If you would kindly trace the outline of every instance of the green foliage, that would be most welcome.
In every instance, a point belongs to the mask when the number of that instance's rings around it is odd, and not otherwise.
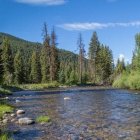
[[[96,78],[98,78],[98,80],[96,79],[98,82],[103,84],[105,83],[109,83],[109,79],[111,75],[113,72],[113,60],[112,51],[109,49],[110,48],[103,45],[100,47],[100,49],[98,53],[98,63],[96,63]]]
[[[57,80],[58,80],[58,76],[59,66],[58,51],[56,47],[57,43],[56,42],[56,36],[54,28],[53,29],[51,35],[51,45],[50,52],[51,50],[50,57],[50,80],[51,82]]]
[[[136,45],[135,50],[133,54],[132,62],[132,66],[133,70],[140,71],[140,33],[138,33],[137,35],[136,33],[135,39]]]
[[[19,38],[14,37],[7,34],[0,34],[0,44],[2,42],[1,38],[3,38],[3,36],[7,36],[10,41],[11,42],[7,41],[8,46],[10,46],[12,54],[12,58],[14,58],[14,66],[12,63],[10,66],[14,67],[14,71],[5,74],[4,81],[9,84],[13,83],[13,80],[17,85],[20,84],[39,83],[41,82],[45,84],[51,81],[58,81],[63,84],[67,84],[70,85],[80,83],[92,82],[101,83],[105,81],[110,78],[111,70],[112,70],[111,63],[112,54],[109,48],[100,45],[97,34],[98,33],[94,33],[91,39],[89,51],[90,62],[88,67],[88,59],[85,58],[85,53],[83,41],[80,34],[78,41],[79,55],[73,53],[68,51],[57,49],[56,36],[54,29],[52,30],[51,37],[48,33],[47,26],[48,25],[44,24],[43,33],[43,44],[35,43],[23,40]],[[1,61],[3,59],[0,59],[0,64],[8,64]],[[1,71],[3,76],[3,69],[3,67]],[[18,52],[22,52],[22,56],[20,53]],[[12,79],[14,74],[14,80]],[[109,67],[109,70],[106,68]],[[3,43],[4,44],[5,40]]]
[[[98,39],[97,33],[95,32],[94,32],[91,39],[89,46],[88,59],[89,57],[88,64],[88,71],[89,69],[88,74],[89,78],[88,78],[90,82],[98,84],[109,84],[111,82],[110,79],[111,76],[113,72],[113,57],[112,52],[109,48],[109,47],[102,45],[101,44]]]
[[[45,84],[41,83],[43,84],[26,84],[18,85],[16,86],[24,90],[40,90],[48,88],[54,88],[59,87],[59,83],[55,81],[54,82]]]
[[[49,116],[39,116],[36,120],[36,122],[41,123],[50,122],[51,120]]]
[[[65,83],[65,75],[64,70],[60,70],[62,71],[59,71],[59,82],[63,84]]]
[[[129,87],[128,82],[129,77],[129,73],[126,73],[125,70],[122,74],[118,75],[118,77],[114,80],[113,87],[122,88],[128,88]]]
[[[98,61],[98,53],[100,49],[100,43],[98,39],[97,33],[95,32],[93,32],[93,34],[91,38],[91,40],[89,46],[88,59],[89,57],[89,78],[91,82],[95,83],[96,82],[96,78],[97,70],[96,69]]]
[[[140,34],[137,34],[135,38],[136,44],[135,50],[133,54],[132,63],[132,65],[127,65],[124,70],[123,65],[125,64],[120,64],[120,61],[118,64],[117,68],[115,72],[115,75],[119,76],[117,75],[117,74],[122,72],[123,70],[123,72],[119,77],[119,78],[116,79],[113,84],[114,87],[125,88],[133,89],[138,90],[140,90]],[[120,66],[121,65],[123,66]]]
[[[123,72],[123,74],[114,81],[113,85],[114,87],[123,88],[127,88],[131,89],[140,90],[140,72],[136,71],[132,71],[131,73]]]
[[[140,71],[132,71],[130,75],[129,76],[128,81],[128,85],[130,89],[140,90]]]
[[[24,79],[23,67],[23,63],[21,55],[19,51],[18,51],[16,55],[15,54],[14,63],[14,76],[15,76],[14,80],[16,84],[20,84],[23,83]]]
[[[4,38],[2,46],[2,57],[3,69],[3,73],[4,83],[7,84],[11,84],[13,80],[13,60],[11,48],[9,41],[7,38]]]
[[[0,140],[13,140],[8,133],[5,132],[5,133],[0,134]]]
[[[11,91],[7,89],[0,87],[0,94],[11,94]]]
[[[78,61],[78,73],[79,83],[82,84],[83,82],[83,75],[85,71],[85,64],[84,66],[85,60],[84,62],[85,58],[85,51],[84,46],[85,46],[83,42],[82,36],[80,33],[79,36],[77,43],[78,45],[79,54]]]
[[[11,113],[13,111],[13,107],[9,105],[4,104],[0,104],[0,117],[1,119],[5,112],[6,114],[6,112]]]
[[[40,68],[39,59],[37,53],[38,52],[33,51],[33,53],[31,59],[31,79],[33,83],[39,83],[40,81],[40,76],[41,78],[40,74],[41,76],[40,72]]]

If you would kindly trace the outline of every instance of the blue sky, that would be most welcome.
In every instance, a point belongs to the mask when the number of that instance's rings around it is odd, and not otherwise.
[[[76,44],[79,32],[81,32],[83,36],[84,41],[86,50],[88,50],[90,38],[94,30],[97,32],[100,42],[107,45],[112,49],[114,57],[116,60],[120,55],[121,57],[125,56],[125,59],[130,61],[132,56],[132,51],[134,50],[135,44],[134,35],[140,31],[140,0],[0,0],[0,32],[5,32],[19,37],[31,41],[35,41],[42,42],[42,36],[41,36],[43,24],[45,22],[47,22],[50,32],[53,25],[55,26],[58,38],[57,42],[59,43],[58,47],[72,51],[75,51],[77,48],[77,44]]]

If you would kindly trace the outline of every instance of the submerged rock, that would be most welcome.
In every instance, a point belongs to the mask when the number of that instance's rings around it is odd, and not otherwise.
[[[17,103],[18,103],[22,102],[19,100],[14,101]]]
[[[24,125],[29,125],[35,123],[35,121],[33,119],[29,118],[20,118],[18,121],[19,124],[23,125],[26,124]]]
[[[68,97],[64,97],[64,100],[70,100],[72,98]]]
[[[17,115],[22,114],[26,113],[25,112],[24,110],[17,110],[16,114],[17,112]]]

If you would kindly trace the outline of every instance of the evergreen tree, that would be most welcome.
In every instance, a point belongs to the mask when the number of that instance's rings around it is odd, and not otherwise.
[[[78,43],[77,41],[79,52],[79,58],[78,59],[79,69],[78,73],[79,71],[79,82],[82,83],[83,83],[83,71],[85,71],[84,66],[84,59],[85,51],[83,41],[82,36],[83,35],[79,34]]]
[[[41,76],[40,71],[39,56],[38,58],[37,52],[33,51],[33,53],[31,57],[31,72],[30,76],[31,74],[31,79],[33,83],[39,83],[40,81],[40,76],[41,78],[40,74]]]
[[[100,50],[98,54],[98,57],[99,61],[98,59],[97,69],[98,69],[97,73],[98,81],[100,84],[104,84],[110,81],[109,80],[109,79],[111,75],[113,72],[113,60],[112,51],[109,49],[110,48],[103,45],[100,47]]]
[[[115,70],[115,74],[116,76],[122,74],[122,72],[126,69],[124,59],[120,60],[119,58],[117,61],[117,64]]]
[[[135,36],[136,48],[135,46],[135,51],[133,55],[132,64],[133,68],[134,66],[136,71],[137,70],[140,71],[140,33],[139,33]]]
[[[14,61],[14,78],[15,76],[14,80],[16,84],[20,84],[23,83],[24,79],[23,67],[23,63],[21,55],[19,51],[18,51],[15,56]]]
[[[10,44],[9,40],[6,38],[4,38],[2,46],[2,56],[3,70],[3,74],[4,84],[11,84],[13,80],[13,58]]]
[[[65,83],[65,75],[64,70],[61,70],[59,73],[59,82],[63,84]]]
[[[50,61],[51,59],[50,64],[50,81],[56,81],[58,78],[59,62],[58,57],[58,51],[56,47],[57,43],[56,42],[56,34],[54,28],[53,29],[51,35],[51,52]]]
[[[89,73],[91,81],[95,83],[96,81],[96,73],[98,70],[97,71],[96,66],[98,62],[98,53],[100,49],[100,43],[98,39],[97,33],[95,32],[94,32],[91,39],[89,46],[89,51],[88,55],[89,59]]]
[[[46,23],[44,24],[43,33],[43,38],[44,36],[43,40],[44,38],[43,43],[43,48],[41,49],[40,62],[41,66],[41,70],[42,82],[45,83],[49,81],[50,79],[50,52],[51,54],[50,45],[50,36],[49,36]]]

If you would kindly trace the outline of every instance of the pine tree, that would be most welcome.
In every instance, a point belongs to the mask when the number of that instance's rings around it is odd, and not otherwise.
[[[89,46],[90,44],[89,49],[89,54],[88,52],[89,61],[89,69],[90,73],[89,71],[90,75],[89,73],[91,81],[95,83],[96,81],[96,73],[98,70],[97,71],[96,66],[98,62],[98,53],[100,49],[100,43],[98,39],[97,33],[95,32],[93,33]]]
[[[138,33],[137,35],[136,33],[135,39],[136,45],[135,49],[135,53],[134,53],[132,62],[133,64],[131,65],[135,66],[135,69],[139,71],[140,71],[140,33]]]
[[[39,58],[37,54],[37,52],[33,51],[33,53],[31,57],[31,72],[30,76],[31,74],[31,79],[33,83],[39,83],[40,81],[40,77],[41,73],[40,75],[40,69]]]
[[[60,70],[62,71],[59,71],[59,82],[63,84],[65,83],[65,75],[64,70]]]
[[[24,79],[23,66],[23,64],[22,57],[19,51],[18,51],[15,56],[14,61],[14,78],[15,76],[14,80],[16,84],[20,84],[23,83]]]
[[[120,60],[119,58],[117,61],[117,64],[115,70],[115,74],[116,76],[121,74],[126,68],[125,69],[125,64],[124,59]]]
[[[79,34],[78,43],[77,41],[79,51],[79,55],[78,62],[79,66],[78,64],[79,68],[79,80],[80,84],[83,83],[83,71],[85,71],[84,66],[84,59],[85,51],[83,41],[82,36],[83,35]]]
[[[43,48],[41,49],[40,62],[41,66],[41,70],[42,82],[45,83],[49,81],[50,79],[50,52],[51,54],[50,45],[50,36],[49,36],[46,23],[45,22],[43,29],[43,38],[44,36],[43,41]]]
[[[10,44],[9,40],[6,38],[4,38],[2,46],[2,56],[3,70],[3,74],[4,84],[11,84],[13,80],[13,58]]]
[[[98,69],[97,73],[98,81],[100,84],[104,84],[110,81],[109,80],[109,79],[111,75],[113,72],[113,60],[112,51],[109,49],[110,48],[103,45],[100,47],[100,50],[98,54],[98,57],[99,61],[98,59],[97,69]]]
[[[56,36],[54,28],[53,29],[51,35],[51,49],[50,64],[50,80],[51,82],[54,81],[58,80],[58,76],[59,64],[58,55],[58,51],[56,47],[57,43],[56,42]]]

